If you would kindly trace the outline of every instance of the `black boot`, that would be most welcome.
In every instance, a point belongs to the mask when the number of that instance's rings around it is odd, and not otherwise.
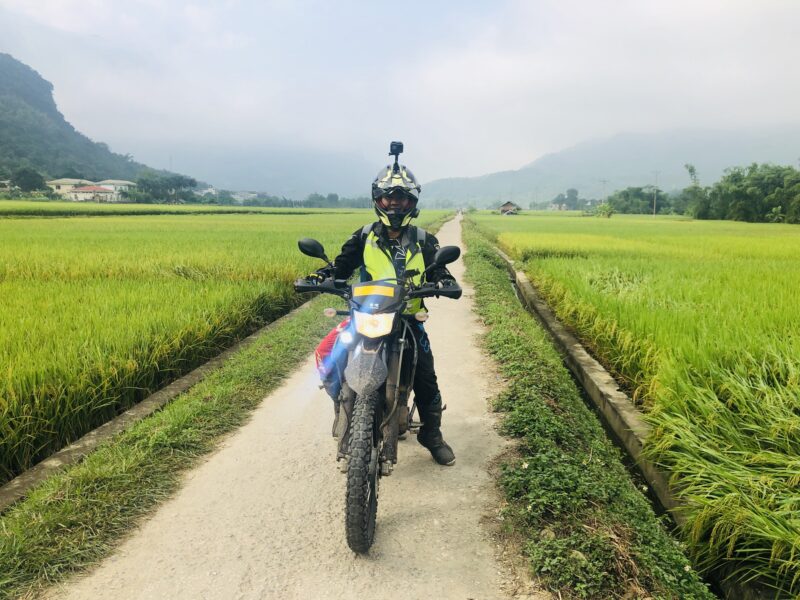
[[[434,400],[426,407],[419,406],[420,416],[423,424],[419,431],[417,438],[420,444],[427,448],[431,453],[435,461],[441,465],[452,466],[455,462],[455,456],[451,448],[444,440],[440,429],[442,413],[442,407],[441,396],[437,394]]]

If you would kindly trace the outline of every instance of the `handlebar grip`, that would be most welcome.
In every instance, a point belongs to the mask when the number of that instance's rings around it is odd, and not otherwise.
[[[448,298],[457,299],[461,297],[463,293],[462,289],[459,285],[450,286],[443,288],[437,288],[430,284],[425,284],[424,286],[409,293],[408,298],[426,298],[443,296]]]
[[[452,287],[443,288],[436,291],[436,295],[450,298],[454,299],[458,299],[462,296],[463,292],[462,288],[459,286],[450,286]]]
[[[318,283],[313,283],[306,279],[299,279],[294,282],[294,288],[296,292],[301,293],[312,292],[333,294],[342,297],[348,297],[349,293],[349,286],[346,280],[339,280],[327,279]]]
[[[294,282],[294,287],[295,291],[299,293],[312,292],[316,292],[320,291],[318,284],[312,284],[306,280],[300,279]]]

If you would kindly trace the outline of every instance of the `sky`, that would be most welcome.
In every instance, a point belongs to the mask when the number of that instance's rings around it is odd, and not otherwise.
[[[311,170],[334,154],[341,168],[372,173],[385,163],[390,139],[405,142],[405,160],[423,182],[447,176],[467,176],[518,168],[542,155],[585,141],[624,132],[651,132],[696,127],[728,129],[800,122],[800,80],[795,73],[800,54],[800,3],[796,0],[638,0],[374,1],[270,0],[263,1],[63,0],[0,0],[0,49],[32,67],[53,84],[58,108],[79,131],[151,166],[180,170],[201,177],[229,159],[245,169],[238,157],[251,155],[256,169],[262,156],[279,154],[301,163],[307,157]]]

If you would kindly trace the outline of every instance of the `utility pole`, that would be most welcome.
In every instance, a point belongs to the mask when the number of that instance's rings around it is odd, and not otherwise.
[[[653,193],[653,217],[657,216],[656,215],[656,205],[657,199],[658,183],[658,179],[660,172],[659,170],[654,171],[655,179],[655,183]]]
[[[602,185],[602,189],[601,204],[605,204],[606,200],[605,191],[608,180],[606,179],[601,179],[600,181]]]

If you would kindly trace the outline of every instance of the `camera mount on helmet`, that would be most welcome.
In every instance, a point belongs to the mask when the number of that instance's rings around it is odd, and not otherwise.
[[[389,155],[395,157],[393,168],[393,173],[397,173],[399,171],[400,167],[398,160],[399,160],[399,155],[403,152],[404,148],[403,143],[399,141],[391,141],[390,144],[390,150]]]

